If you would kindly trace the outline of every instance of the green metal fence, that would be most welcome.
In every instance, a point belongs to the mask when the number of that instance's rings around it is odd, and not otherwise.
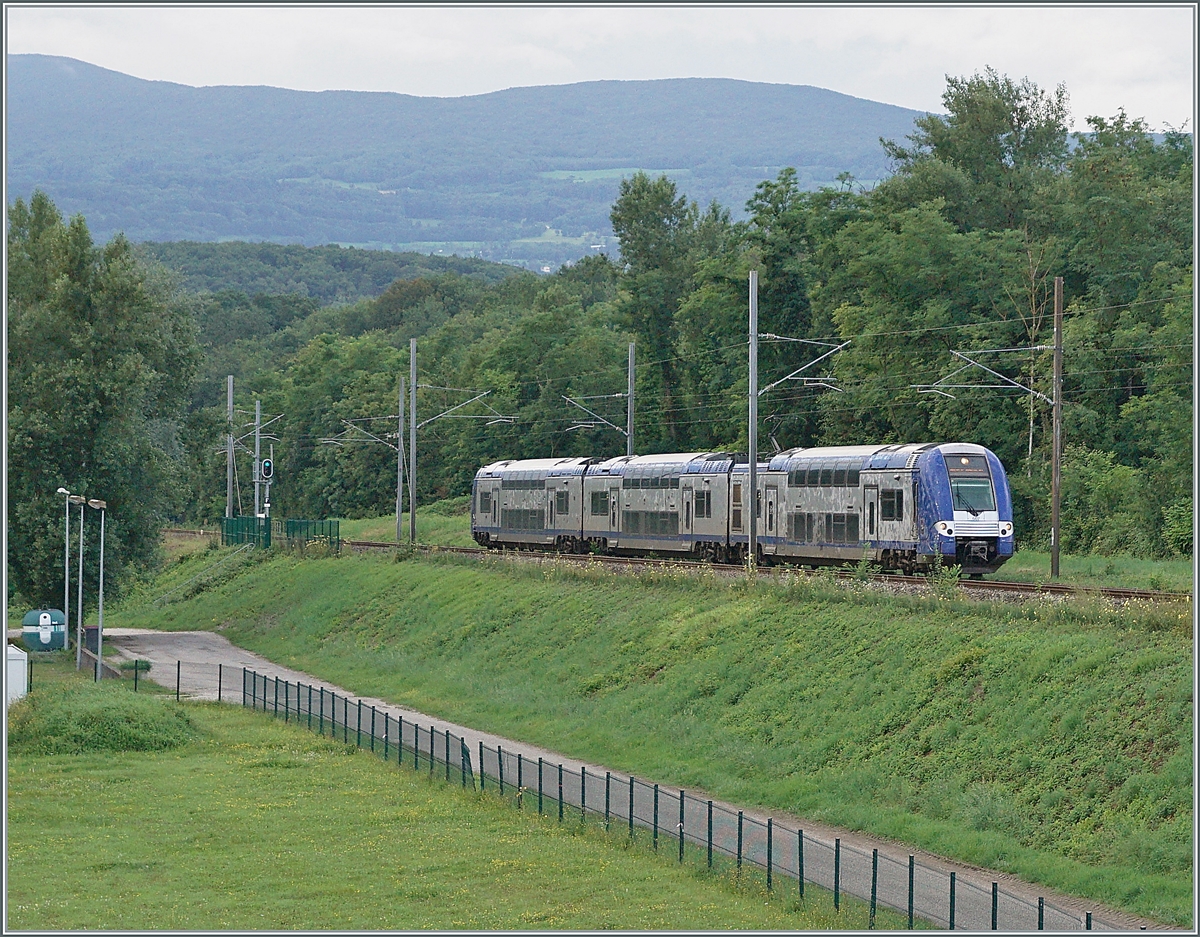
[[[229,517],[222,520],[222,545],[228,545],[252,543],[261,548],[270,548],[272,540],[271,535],[272,527],[270,518],[259,518],[250,516]]]
[[[284,533],[289,547],[302,546],[311,543],[327,544],[333,552],[340,552],[341,541],[340,534],[340,522],[336,520],[317,520],[289,519],[284,522]]]

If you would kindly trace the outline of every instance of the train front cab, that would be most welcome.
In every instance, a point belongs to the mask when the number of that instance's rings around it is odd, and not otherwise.
[[[919,557],[928,564],[938,555],[944,565],[959,565],[967,575],[978,576],[998,570],[1014,553],[1014,531],[1011,496],[1003,466],[993,452],[979,445],[947,443],[932,447],[921,453],[917,460],[918,498]]]

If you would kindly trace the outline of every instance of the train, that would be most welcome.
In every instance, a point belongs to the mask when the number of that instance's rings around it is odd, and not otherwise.
[[[885,570],[912,573],[955,564],[973,578],[998,570],[1014,553],[1012,498],[1000,458],[984,446],[966,443],[929,443],[792,448],[757,464],[756,492],[750,493],[749,459],[734,452],[697,452],[599,458],[579,457],[496,461],[478,469],[472,486],[471,525],[474,541],[487,548],[693,559],[740,564],[748,559],[750,509],[757,511],[757,562],[762,565],[831,566],[869,562]]]

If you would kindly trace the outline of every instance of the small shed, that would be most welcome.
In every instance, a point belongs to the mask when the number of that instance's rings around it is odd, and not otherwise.
[[[6,703],[6,707],[15,701],[24,697],[28,691],[28,653],[16,645],[7,644]]]
[[[66,618],[63,612],[57,609],[34,609],[25,614],[22,624],[22,638],[26,648],[30,650],[43,651],[62,649],[66,647]]]

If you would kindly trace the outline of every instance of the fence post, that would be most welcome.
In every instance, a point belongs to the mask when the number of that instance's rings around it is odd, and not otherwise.
[[[1086,920],[1085,929],[1089,931],[1092,930],[1092,912],[1088,911],[1086,914]]]
[[[742,865],[743,831],[743,812],[738,810],[737,819],[737,838],[736,861],[736,870],[740,873]]]
[[[445,779],[448,783],[450,779],[450,741],[451,733],[447,728],[445,731]]]
[[[707,867],[711,871],[713,862],[713,804],[712,800],[707,800]]]
[[[768,891],[772,891],[772,853],[773,831],[773,818],[768,818],[767,826],[766,865],[766,886]]]
[[[277,675],[274,679],[274,715],[278,715],[278,688],[279,680]]]
[[[656,782],[653,787],[653,847],[656,851],[658,846],[659,812],[659,786]]]
[[[538,812],[540,816],[543,812],[543,759],[539,756],[538,763]]]
[[[370,745],[370,749],[373,753],[375,749],[375,739],[376,717],[377,714],[375,706],[371,706],[371,714],[370,737],[371,741]]]
[[[242,668],[243,672],[242,693],[242,704],[244,708],[246,699],[246,682],[247,672],[245,668]]]
[[[607,832],[610,828],[610,807],[611,785],[611,772],[606,771],[605,784],[605,829]]]
[[[679,821],[678,825],[679,829],[679,862],[682,863],[684,856],[684,833],[685,811],[685,792],[681,790],[679,796]]]
[[[357,713],[356,736],[356,747],[361,748],[361,733],[362,711],[362,699],[357,699]]]
[[[581,821],[586,820],[586,767],[581,765]]]
[[[908,873],[908,903],[907,908],[908,914],[907,929],[912,930],[914,926],[914,888],[915,866],[915,856],[910,854],[909,858]]]
[[[319,688],[319,706],[320,706],[318,723],[319,725],[319,735],[323,736],[324,695],[325,693],[323,686]]]
[[[956,872],[950,872],[949,883],[950,890],[949,897],[949,929],[954,931],[955,927],[956,907]]]
[[[803,901],[805,892],[804,877],[804,837],[803,830],[799,828],[797,844],[798,848],[797,857],[797,871],[799,898]]]
[[[284,684],[284,698],[285,720],[285,724],[290,721],[290,707],[289,703],[290,699],[289,683],[285,679]]]
[[[517,753],[517,771],[518,775],[517,782],[518,789],[517,798],[517,802],[518,810],[523,809],[523,794],[524,790],[523,779],[523,757],[521,752]]]
[[[435,764],[435,734],[434,727],[432,724],[429,729],[430,744],[429,749],[429,771],[431,778],[433,775]]]
[[[479,741],[480,778],[480,791],[485,790],[485,773],[484,768],[485,764],[484,759],[484,744],[482,738]],[[499,751],[499,746],[497,750]]]
[[[559,762],[558,769],[558,819],[561,823],[563,819],[563,765]]]
[[[466,778],[467,750],[465,740],[460,739],[460,756],[461,778],[461,785],[465,791]],[[385,719],[386,721],[386,712]]]
[[[872,852],[872,865],[871,888],[868,925],[868,929],[874,929],[876,920],[877,898],[878,853],[878,849],[874,848]]]
[[[1039,896],[1038,901],[1038,923],[1037,928],[1039,931],[1044,929],[1044,897]]]
[[[502,798],[504,794],[503,756],[501,745],[497,745],[498,775],[499,793]]]
[[[835,838],[834,873],[834,885],[833,898],[835,911],[840,911],[840,838]]]
[[[180,699],[181,675],[181,661],[177,659],[177,680],[176,697],[177,703]]]
[[[413,747],[414,753],[414,759],[413,766],[415,771],[419,769],[419,724],[414,722],[413,726],[414,738],[414,743]]]
[[[992,886],[991,924],[991,930],[997,930],[998,904],[998,883],[993,881]]]
[[[629,837],[632,842],[634,832],[634,789],[635,781],[632,775],[629,778],[629,800],[628,823]]]

